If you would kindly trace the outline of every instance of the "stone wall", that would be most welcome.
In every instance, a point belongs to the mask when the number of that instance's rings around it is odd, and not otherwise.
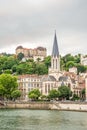
[[[8,104],[4,107],[7,108],[19,108],[32,109],[51,109],[52,103],[44,102],[30,102],[26,103],[6,103]]]
[[[80,103],[76,102],[78,103],[74,102],[54,102],[51,108],[51,109],[64,110],[68,111],[66,110],[71,111],[87,111],[87,103],[83,103],[79,102]]]
[[[16,109],[14,108],[21,109],[35,109],[50,110],[58,110],[73,111],[87,111],[87,103],[83,103],[79,102],[81,103],[71,102],[33,102],[19,103],[15,102],[17,103],[12,102],[8,102],[10,103],[6,103],[3,107],[3,105],[0,106],[0,108],[12,108]]]

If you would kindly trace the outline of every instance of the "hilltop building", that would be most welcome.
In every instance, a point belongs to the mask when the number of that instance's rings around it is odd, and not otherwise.
[[[20,54],[18,53],[23,53],[24,55],[23,61],[30,59],[34,59],[34,62],[35,60],[36,62],[39,57],[40,61],[43,61],[46,56],[47,56],[47,52],[46,48],[42,47],[38,47],[34,49],[24,48],[22,46],[18,46],[16,49],[16,55]]]

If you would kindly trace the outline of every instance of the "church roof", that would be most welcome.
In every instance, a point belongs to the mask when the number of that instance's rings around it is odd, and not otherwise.
[[[65,81],[65,83],[68,79],[68,76],[60,76],[59,79],[60,83],[61,81]]]
[[[42,81],[56,81],[55,77],[50,75],[45,75],[44,77],[43,75]]]
[[[56,57],[57,56],[58,58],[59,54],[58,44],[57,41],[56,33],[55,31],[54,41],[53,45],[52,56]]]

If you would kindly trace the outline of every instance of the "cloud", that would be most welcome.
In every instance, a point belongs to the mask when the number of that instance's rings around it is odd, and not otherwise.
[[[0,0],[0,49],[1,47],[0,52],[5,51],[10,52],[14,51],[14,50],[19,44],[26,45],[26,47],[36,47],[40,45],[45,46],[47,47],[48,53],[49,54],[51,54],[54,32],[55,28],[57,30],[58,42],[61,54],[64,54],[69,52],[74,54],[75,53],[82,53],[86,52],[87,45],[86,44],[87,40],[86,35],[87,37],[87,16],[86,18],[87,11],[86,4],[87,6],[87,1],[85,0],[58,0],[34,0],[36,1],[28,0]],[[8,46],[11,46],[11,51],[10,49]],[[64,45],[65,46],[67,47],[65,49]]]

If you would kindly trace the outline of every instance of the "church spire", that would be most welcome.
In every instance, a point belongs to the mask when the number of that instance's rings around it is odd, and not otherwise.
[[[57,57],[55,56],[59,57],[59,52],[57,40],[56,31],[55,32],[54,41],[53,45],[52,56]]]
[[[56,31],[55,32],[54,40],[52,53],[51,60],[51,68],[49,68],[49,74],[51,75],[55,75],[58,80],[58,77],[57,77],[60,71],[60,59],[58,46],[57,42]]]

